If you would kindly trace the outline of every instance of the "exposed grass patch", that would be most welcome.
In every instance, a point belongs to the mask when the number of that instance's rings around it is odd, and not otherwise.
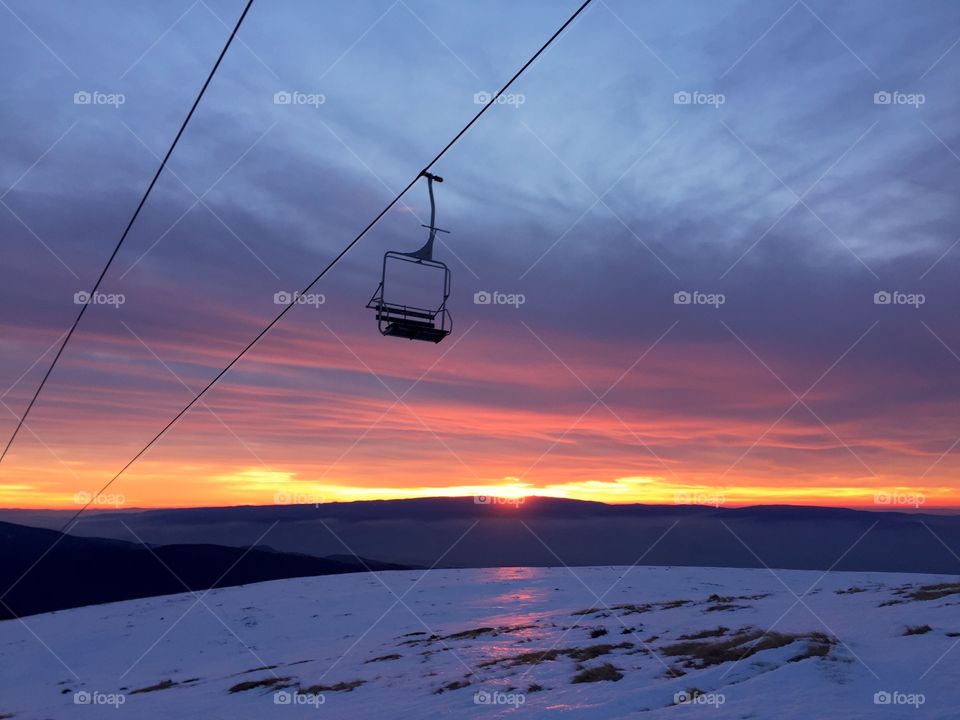
[[[493,634],[496,632],[496,628],[492,627],[480,627],[451,634],[442,638],[445,640],[454,640],[473,639],[486,634]]]
[[[177,684],[173,681],[169,679],[165,679],[154,685],[129,691],[131,695],[158,691],[170,688]]]
[[[356,680],[347,682],[342,681],[332,685],[325,685],[317,684],[306,688],[302,687],[298,689],[300,694],[319,694],[325,692],[350,692],[366,683],[366,680]]]
[[[896,597],[880,603],[878,607],[885,607],[904,603],[910,601],[927,601],[940,599],[948,596],[960,594],[960,583],[940,583],[921,586],[907,586],[896,589],[893,593]]]
[[[623,642],[618,644],[599,644],[577,649],[571,649],[567,651],[568,656],[575,660],[581,662],[593,659],[597,657],[611,653],[614,649],[632,649],[635,644],[628,642]]]
[[[679,640],[700,640],[710,638],[720,637],[727,634],[729,632],[729,628],[722,626],[715,629],[704,630],[697,633],[683,635],[679,636]]]
[[[822,633],[812,633],[810,637],[810,641],[803,652],[788,659],[788,662],[799,662],[805,659],[812,658],[820,658],[827,657],[836,643],[834,639]]]
[[[608,634],[608,631],[604,628],[596,628],[590,631],[589,638],[594,639],[604,636]]]
[[[229,688],[229,693],[238,693],[260,688],[278,689],[282,688],[291,687],[293,684],[291,677],[275,677],[273,678],[264,678],[256,680],[243,681]]]
[[[648,603],[640,604],[634,604],[628,603],[626,604],[619,604],[612,607],[611,609],[621,611],[622,615],[642,614],[652,611],[654,607],[653,605]]]
[[[722,596],[718,594],[712,594],[707,599],[707,603],[714,603],[727,604],[739,600],[758,600],[769,597],[770,593],[762,593],[760,594],[733,596]]]
[[[905,636],[919,635],[928,633],[932,631],[932,627],[926,624],[922,625],[914,626],[907,627],[903,634]]]
[[[178,682],[168,679],[163,680],[154,685],[133,690],[128,693],[129,695],[146,693],[158,691],[181,685],[191,684],[199,681],[201,678],[193,678]]]
[[[844,589],[839,589],[834,592],[838,595],[851,594],[855,594],[860,593],[867,592],[866,588],[856,586],[852,586],[852,587]]]
[[[807,639],[819,644],[833,641],[822,634],[801,635],[776,632],[764,632],[756,629],[744,628],[731,636],[716,640],[682,641],[662,647],[661,652],[668,657],[684,658],[682,665],[687,668],[700,669],[728,662],[735,662],[761,652],[786,646],[798,640]]]
[[[446,684],[434,691],[434,694],[441,694],[445,692],[460,689],[467,687],[471,684],[468,680],[456,680]]]
[[[730,603],[722,603],[710,606],[705,609],[706,612],[727,611],[732,611],[742,609],[750,609],[752,606],[745,605],[741,605]]]
[[[610,663],[602,663],[604,664],[591,668],[585,669],[577,674],[572,678],[571,683],[588,683],[606,681],[617,681],[623,678],[623,674],[614,666]]]
[[[394,653],[373,658],[365,661],[365,665],[370,663],[389,661],[400,659],[402,656],[399,654]]]
[[[489,636],[494,637],[503,634],[512,633],[528,629],[534,628],[534,625],[526,624],[528,625],[522,625],[491,627],[479,627],[453,633],[445,636],[434,634],[424,637],[420,637],[404,641],[401,645],[415,645],[426,644],[435,642],[456,641],[474,639],[484,636]],[[427,633],[417,633],[417,635],[424,635]]]
[[[584,662],[600,656],[609,654],[615,649],[632,649],[635,644],[628,642],[616,644],[600,644],[579,648],[554,648],[547,650],[526,652],[512,657],[492,659],[481,663],[478,667],[487,667],[503,663],[509,667],[514,667],[522,665],[536,665],[541,663],[555,660],[562,657],[568,657],[579,662]]]
[[[415,638],[403,641],[400,645],[414,646],[421,644],[426,644],[441,639],[441,636],[434,634],[426,636],[426,633],[418,633],[418,635],[424,635],[424,637]]]
[[[939,599],[951,595],[960,594],[960,583],[940,583],[919,587],[911,592],[905,593],[905,597],[910,600],[916,600],[923,601]]]
[[[609,609],[622,611],[623,615],[637,614],[651,611],[653,608],[652,604],[645,603],[643,604],[621,604],[613,606]],[[608,617],[609,613],[602,609],[594,608],[588,608],[573,612],[572,615],[577,616],[592,615],[600,617]]]
[[[543,691],[545,689],[542,685],[534,683],[534,684],[529,685],[527,689],[527,693],[531,693]]]
[[[647,613],[656,610],[665,610],[674,609],[692,604],[690,600],[672,600],[653,603],[624,603],[611,606],[609,610],[618,611],[623,616]],[[588,608],[573,612],[572,615],[580,616],[583,615],[594,615],[600,617],[606,617],[610,615],[605,610],[594,608]]]

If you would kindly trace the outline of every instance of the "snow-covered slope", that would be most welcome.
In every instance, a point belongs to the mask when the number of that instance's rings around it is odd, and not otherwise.
[[[336,718],[515,717],[668,718],[960,718],[960,693],[956,680],[960,657],[960,588],[955,577],[695,568],[602,567],[566,569],[520,568],[392,572],[298,579],[84,608],[0,623],[0,716],[20,720],[50,718]]]

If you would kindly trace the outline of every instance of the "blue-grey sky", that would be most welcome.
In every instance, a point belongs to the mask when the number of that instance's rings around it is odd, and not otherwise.
[[[298,307],[122,482],[133,504],[267,502],[276,486],[344,498],[519,482],[560,495],[643,498],[710,490],[730,498],[869,503],[877,490],[913,489],[938,502],[956,504],[960,331],[956,325],[960,171],[957,82],[960,71],[960,6],[953,2],[637,2],[597,0],[434,169],[440,174],[438,224],[451,230],[436,253],[454,272],[454,334],[437,347],[383,339],[364,305],[377,284],[382,252],[418,248],[429,208],[419,184],[318,287],[324,303]],[[274,293],[300,289],[409,181],[577,6],[576,2],[257,1],[101,289],[124,300],[91,308],[2,470],[6,505],[56,504],[110,476],[277,312]],[[4,434],[12,427],[77,309],[73,295],[92,285],[244,4],[236,0],[33,2],[5,0],[0,5],[1,143],[0,378]],[[480,291],[522,295],[522,306],[475,304]]]

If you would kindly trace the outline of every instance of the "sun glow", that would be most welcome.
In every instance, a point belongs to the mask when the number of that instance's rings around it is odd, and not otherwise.
[[[751,478],[737,478],[722,484],[712,484],[709,478],[680,479],[649,475],[633,475],[604,479],[559,479],[554,482],[535,482],[513,475],[445,485],[425,475],[389,477],[389,482],[363,484],[345,476],[327,478],[324,474],[307,470],[262,466],[241,466],[226,472],[195,464],[176,464],[172,467],[145,463],[136,479],[118,483],[111,488],[113,505],[129,508],[222,506],[241,505],[299,505],[372,500],[387,500],[432,497],[475,497],[478,503],[504,504],[519,507],[525,498],[539,496],[622,504],[738,506],[768,504],[818,505],[908,510],[957,507],[957,493],[944,485],[916,486],[898,477],[815,478],[808,483],[788,482],[761,484]],[[63,489],[61,479],[36,473],[32,481],[0,485],[0,507],[75,508],[78,496],[87,497],[99,486],[100,475],[86,477],[87,469],[81,469],[85,476]]]

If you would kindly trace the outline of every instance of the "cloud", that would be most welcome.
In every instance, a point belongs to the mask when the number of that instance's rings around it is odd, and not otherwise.
[[[217,416],[199,406],[151,454],[157,464],[131,483],[230,462],[255,455],[304,479],[379,487],[464,487],[511,475],[538,487],[672,473],[685,482],[859,487],[863,478],[920,478],[955,441],[958,336],[955,330],[959,162],[948,150],[957,103],[950,82],[958,58],[943,54],[957,9],[939,5],[867,18],[854,9],[798,5],[764,37],[782,9],[708,3],[700,7],[596,6],[514,88],[525,102],[492,108],[435,168],[448,179],[438,190],[439,225],[453,230],[437,253],[454,271],[454,335],[436,348],[383,340],[364,305],[377,283],[382,252],[419,246],[428,207],[423,186],[416,186],[316,289],[326,302],[290,312],[205,399]],[[400,6],[341,8],[270,5],[255,11],[225,63],[103,286],[126,296],[121,308],[92,307],[47,388],[11,461],[11,477],[55,479],[69,462],[85,483],[116,469],[279,312],[273,294],[302,289],[478,109],[473,94],[496,88],[563,13],[552,7],[478,9],[468,19],[440,4],[417,9],[444,44]],[[12,141],[1,152],[5,195],[0,224],[4,239],[0,384],[10,409],[0,427],[9,431],[50,357],[38,361],[75,317],[74,293],[89,286],[119,235],[224,33],[223,24],[199,6],[175,25],[176,8],[132,14],[116,6],[79,14],[67,4],[42,8],[13,3],[15,9],[77,75],[79,80],[17,23],[0,30],[12,67],[30,68],[7,79],[18,100],[2,110]],[[119,108],[73,105],[78,88],[127,94]],[[874,105],[875,91],[924,92],[922,107]],[[874,305],[878,290],[925,295],[923,307]],[[677,291],[724,294],[722,308],[676,305]],[[520,307],[473,304],[480,290],[524,295]],[[322,105],[276,105],[278,90],[324,94]],[[674,103],[674,92],[723,93],[716,107]],[[955,464],[948,455],[929,472],[948,481]],[[210,4],[225,19],[236,9]],[[585,412],[616,381],[605,402]]]

